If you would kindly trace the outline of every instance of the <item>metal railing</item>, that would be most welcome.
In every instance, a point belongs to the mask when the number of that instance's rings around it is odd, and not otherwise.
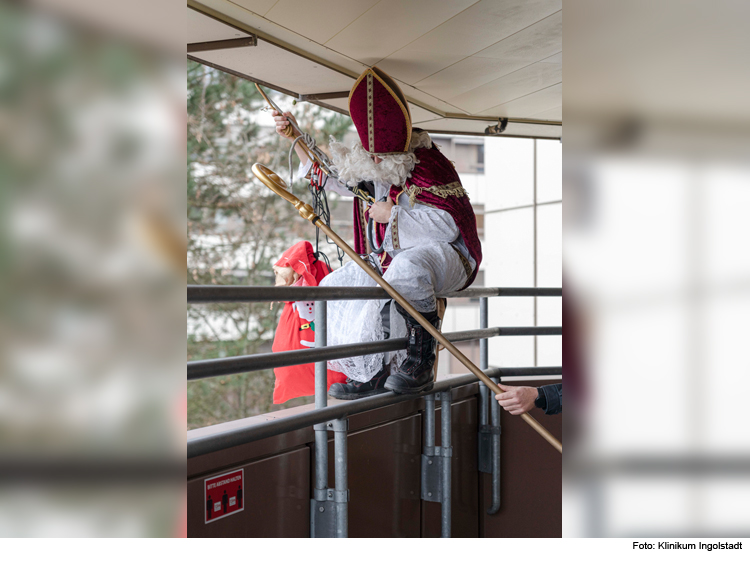
[[[479,381],[472,373],[437,382],[431,391],[415,395],[400,395],[390,392],[327,407],[327,361],[367,354],[403,350],[408,339],[393,339],[331,347],[327,347],[327,301],[391,299],[381,288],[311,287],[187,286],[187,302],[194,303],[315,301],[316,336],[314,349],[188,362],[188,380],[192,380],[315,362],[315,409],[295,416],[269,421],[188,440],[187,457],[192,458],[312,426],[315,437],[315,485],[311,508],[311,537],[346,537],[348,533],[348,478],[347,445],[348,416],[424,397],[425,403],[425,436],[422,460],[422,500],[441,502],[442,537],[451,537],[451,413],[452,389]],[[488,368],[488,338],[499,336],[562,335],[562,327],[488,327],[488,297],[562,296],[561,288],[476,288],[444,295],[448,298],[480,298],[480,329],[446,334],[451,343],[480,339],[480,367],[496,384],[502,376],[545,376],[562,374],[562,367]],[[488,513],[493,514],[500,509],[500,415],[497,403],[492,403],[488,387],[479,383],[479,470],[492,475],[492,503]],[[334,432],[335,490],[327,486],[328,469],[328,431]],[[435,399],[441,400],[441,446],[435,446]]]

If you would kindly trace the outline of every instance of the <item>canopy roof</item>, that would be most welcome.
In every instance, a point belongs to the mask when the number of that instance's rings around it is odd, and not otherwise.
[[[396,79],[410,103],[414,125],[436,133],[485,134],[485,129],[508,117],[508,124],[501,136],[547,138],[562,137],[562,0],[233,0],[188,0],[187,36],[189,58],[302,99],[347,114],[347,93],[363,70],[375,64]]]

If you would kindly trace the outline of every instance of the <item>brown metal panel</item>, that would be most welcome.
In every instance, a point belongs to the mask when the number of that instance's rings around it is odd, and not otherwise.
[[[483,522],[483,537],[561,537],[562,456],[520,418],[501,410],[501,509],[496,515],[490,516],[485,513],[491,502],[491,482],[489,474],[482,474],[482,503],[480,511]],[[534,409],[529,413],[558,438],[562,441],[562,414],[548,416],[538,409]],[[522,384],[537,387],[555,381],[535,381]]]
[[[353,415],[349,417],[350,425],[350,431],[361,430],[411,415],[424,410],[424,402],[423,398],[417,398],[412,400],[358,414]],[[453,391],[453,398],[454,402],[475,396],[478,391],[478,386],[476,383],[455,388]],[[329,404],[341,403],[339,401],[333,401],[329,399]],[[441,376],[439,380],[448,378],[451,376]]]
[[[475,538],[479,536],[478,504],[479,500],[479,481],[477,465],[477,441],[478,421],[476,396],[453,404],[451,412],[452,422],[451,442],[453,447],[453,456],[451,468],[451,504],[452,538],[470,537]],[[433,502],[423,502],[422,522],[422,537],[441,537],[441,504]],[[441,410],[436,410],[436,445],[441,445]],[[438,408],[441,403],[436,401]]]
[[[203,476],[218,470],[225,470],[231,467],[238,467],[239,464],[288,451],[292,449],[307,445],[313,441],[313,430],[309,428],[295,431],[250,443],[233,448],[212,453],[187,460],[187,478],[191,479],[197,476]]]
[[[419,414],[350,434],[348,438],[348,456],[350,497],[349,510],[349,538],[376,537],[420,537],[420,502],[421,420]],[[333,442],[329,442],[329,486],[334,486]]]
[[[187,481],[188,510],[188,537],[308,537],[310,516],[310,449],[306,447],[243,465],[231,467],[221,471],[243,468],[246,499],[244,511],[208,524],[204,524],[204,479],[217,474],[213,473]]]

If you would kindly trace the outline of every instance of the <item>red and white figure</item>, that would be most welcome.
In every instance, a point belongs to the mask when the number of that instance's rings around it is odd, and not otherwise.
[[[272,352],[281,352],[312,348],[315,344],[314,302],[308,301],[286,302],[273,341]],[[331,271],[324,262],[316,260],[310,243],[302,240],[286,250],[274,266],[277,286],[316,286]],[[280,404],[294,398],[315,394],[314,363],[304,365],[274,368],[276,378],[273,399],[274,404]],[[342,374],[329,369],[327,379],[327,387],[338,382],[344,382],[347,378]]]

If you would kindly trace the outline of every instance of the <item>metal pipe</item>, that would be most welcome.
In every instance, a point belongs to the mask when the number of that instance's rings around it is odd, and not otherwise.
[[[479,425],[483,426],[487,424],[487,414],[488,390],[485,384],[480,381],[479,392],[480,393],[479,400]],[[488,297],[480,297],[480,328],[484,329],[488,328]],[[488,367],[488,339],[483,337],[480,341],[480,368],[485,371]]]
[[[461,291],[444,294],[443,298],[457,298],[461,297],[466,298],[497,297],[517,297],[540,296],[562,296],[562,288],[534,288],[530,287],[526,288],[482,287],[471,287]]]
[[[441,519],[442,529],[441,538],[451,538],[451,471],[452,455],[451,432],[451,403],[452,391],[449,389],[440,394],[441,398],[441,448],[440,452],[442,457],[442,500]]]
[[[500,446],[500,410],[499,405],[493,397],[490,402],[491,408],[491,426],[493,427],[492,442],[492,470],[491,485],[492,503],[490,508],[486,513],[492,515],[498,512],[500,508]],[[495,383],[499,382],[497,378],[492,378]]]
[[[374,342],[316,348],[266,354],[260,354],[195,361],[187,363],[187,380],[191,381],[204,378],[243,373],[281,367],[293,366],[364,355],[405,349],[407,342],[407,338],[401,338]]]
[[[315,430],[315,488],[314,501],[326,501],[327,497],[324,493],[327,489],[328,467],[328,453],[327,449],[328,439],[328,434],[323,425]],[[315,409],[324,409],[327,405],[327,362],[322,361],[315,364]],[[315,339],[315,349],[325,347],[327,340],[326,330],[327,324],[327,310],[325,301],[315,301],[315,322],[316,326]]]
[[[315,328],[315,350],[319,350],[327,346],[327,305],[326,301],[315,301],[315,316],[314,320]],[[321,360],[316,362],[315,367],[315,408],[319,409],[327,406],[327,360]]]
[[[390,392],[319,409],[281,419],[273,419],[232,430],[199,436],[201,429],[187,432],[189,437],[187,444],[187,458],[192,458],[235,447],[248,443],[312,426],[321,423],[416,399],[425,395],[400,395]],[[521,368],[494,368],[487,370],[487,375],[522,376],[530,377],[535,376],[562,375],[562,367],[523,367]],[[451,379],[436,382],[431,394],[449,389],[474,383],[478,380],[474,374],[465,374]]]
[[[245,356],[237,356],[188,362],[187,367],[187,380],[191,381],[211,377],[256,371],[278,367],[285,367],[371,354],[405,349],[407,345],[406,337],[387,340],[328,347],[324,346],[308,349],[266,354],[257,354]],[[502,336],[543,335],[562,335],[562,327],[497,327],[494,328],[448,333],[443,336],[452,342],[462,342],[485,338]]]
[[[427,394],[424,399],[425,405],[425,433],[424,444],[426,448],[434,448],[435,444],[435,397],[433,393]]]
[[[335,485],[336,521],[336,538],[348,538],[348,479],[347,420],[338,420],[334,425]]]
[[[336,300],[364,300],[389,299],[390,297],[384,289],[375,287],[287,287],[212,285],[187,285],[187,302],[191,304],[245,302],[266,302]],[[444,298],[469,298],[505,296],[562,296],[562,288],[511,288],[489,287],[471,287],[462,291],[444,294]]]

